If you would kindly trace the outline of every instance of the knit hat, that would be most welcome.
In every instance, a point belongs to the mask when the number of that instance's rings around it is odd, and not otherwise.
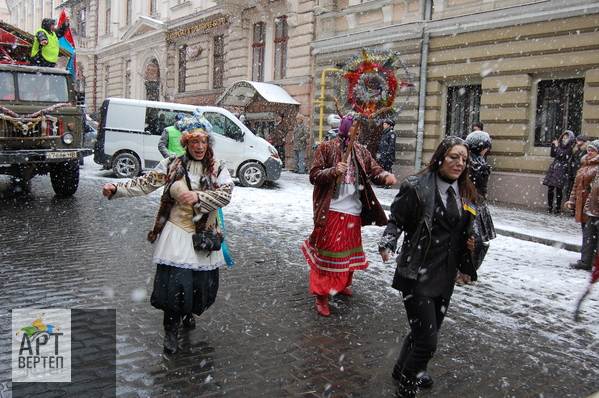
[[[353,116],[349,115],[341,119],[338,130],[338,132],[340,136],[346,137],[349,135],[349,131],[352,125],[354,120]]]
[[[481,131],[475,131],[466,136],[465,142],[473,153],[478,155],[486,148],[491,149],[491,143],[492,141],[490,136],[487,132]]]
[[[303,120],[304,120],[304,116],[303,115],[298,113],[296,117],[296,119]]]
[[[577,142],[578,141],[587,142],[588,140],[588,139],[587,135],[583,134],[581,134],[576,137]]]
[[[590,148],[594,149],[595,151],[599,152],[599,140],[595,140],[593,141],[587,145],[587,151]]]

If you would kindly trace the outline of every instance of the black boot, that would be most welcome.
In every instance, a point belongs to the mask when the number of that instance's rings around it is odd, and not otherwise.
[[[400,380],[403,367],[405,361],[413,346],[413,339],[411,333],[405,338],[400,353],[393,370],[392,375],[393,378],[398,381]],[[425,372],[420,372],[417,377],[422,388],[430,388],[434,383],[434,379]]]
[[[416,375],[404,372],[402,372],[398,381],[397,398],[415,398],[417,393],[420,382],[416,376]]]
[[[180,315],[177,313],[172,313],[164,312],[164,318],[163,323],[165,335],[164,336],[164,351],[168,354],[175,354],[178,350],[178,332],[180,321]]]
[[[192,313],[190,313],[182,316],[182,322],[184,327],[187,328],[191,329],[195,329],[196,325],[195,319]]]

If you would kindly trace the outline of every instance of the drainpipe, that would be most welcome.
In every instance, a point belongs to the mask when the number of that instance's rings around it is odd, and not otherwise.
[[[423,140],[424,133],[425,115],[426,88],[427,76],[427,69],[429,49],[430,34],[426,32],[427,25],[427,21],[431,20],[432,14],[432,0],[424,0],[425,4],[424,16],[422,24],[423,34],[422,38],[421,63],[420,71],[419,94],[418,121],[417,130],[416,153],[414,169],[415,173],[421,170],[422,164]]]
[[[320,106],[319,131],[319,142],[322,142],[323,138],[323,121],[324,115],[325,93],[325,87],[326,85],[325,80],[325,76],[327,72],[338,72],[340,69],[332,68],[328,69],[324,69],[322,73],[321,82],[320,84],[321,88],[321,95],[318,101],[313,101],[313,103],[321,105]]]

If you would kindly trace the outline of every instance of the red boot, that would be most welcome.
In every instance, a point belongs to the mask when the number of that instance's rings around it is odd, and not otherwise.
[[[330,316],[330,311],[328,305],[328,296],[326,295],[317,295],[316,300],[316,308],[318,313],[324,316]]]
[[[345,288],[338,294],[349,296],[351,296],[353,293],[350,289],[346,288]]]

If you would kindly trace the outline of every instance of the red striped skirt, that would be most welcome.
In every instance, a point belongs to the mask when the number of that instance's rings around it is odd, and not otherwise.
[[[327,218],[326,227],[316,227],[310,236],[303,244],[302,250],[311,269],[320,275],[336,277],[349,274],[356,270],[366,269],[369,265],[362,247],[361,222],[361,217],[330,211]]]

